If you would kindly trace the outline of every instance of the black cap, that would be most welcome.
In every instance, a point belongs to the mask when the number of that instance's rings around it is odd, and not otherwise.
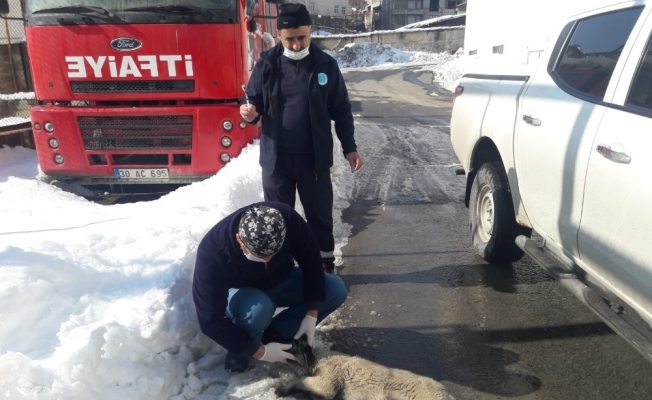
[[[277,29],[293,29],[302,26],[307,26],[312,25],[310,14],[304,4],[298,3],[283,3],[278,6]]]

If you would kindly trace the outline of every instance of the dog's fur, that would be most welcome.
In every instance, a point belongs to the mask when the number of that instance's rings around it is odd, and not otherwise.
[[[281,397],[299,393],[308,393],[315,399],[331,400],[335,399],[352,400],[446,400],[453,399],[444,386],[431,378],[420,376],[405,370],[389,368],[362,358],[324,349],[313,350],[303,337],[294,343],[290,351],[297,359],[297,363],[292,363],[296,376],[276,389],[276,394]]]

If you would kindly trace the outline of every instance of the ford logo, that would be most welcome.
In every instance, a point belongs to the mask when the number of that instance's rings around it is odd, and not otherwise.
[[[110,42],[110,46],[114,49],[120,51],[131,51],[136,50],[142,47],[142,42],[136,39],[132,38],[115,38]]]

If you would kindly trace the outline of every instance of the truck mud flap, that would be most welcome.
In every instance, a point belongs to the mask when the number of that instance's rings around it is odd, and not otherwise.
[[[533,240],[521,235],[516,238],[516,244],[528,255],[541,266],[556,280],[597,315],[614,331],[631,345],[648,360],[652,362],[652,328],[639,316],[637,312],[620,300],[614,295],[610,293],[605,293],[599,288],[590,286],[579,279],[576,273],[564,266],[543,248],[536,244]]]

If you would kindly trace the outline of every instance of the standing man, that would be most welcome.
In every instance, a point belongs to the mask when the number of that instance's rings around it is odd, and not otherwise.
[[[228,351],[224,369],[233,372],[242,372],[247,368],[251,357],[268,362],[283,362],[294,357],[287,351],[291,346],[289,340],[306,334],[310,345],[314,346],[315,326],[346,300],[347,290],[342,280],[335,276],[324,273],[319,249],[304,219],[288,205],[274,202],[263,202],[241,208],[212,227],[202,240],[198,248],[193,280],[193,297],[201,331]],[[288,308],[274,317],[277,306]]]
[[[359,170],[364,162],[357,150],[354,138],[354,123],[347,91],[343,77],[335,60],[310,42],[311,18],[304,4],[285,3],[278,6],[277,26],[281,42],[261,55],[252,73],[247,89],[248,102],[240,107],[241,116],[249,123],[256,124],[262,118],[262,132],[260,142],[260,164],[262,168],[265,200],[282,202],[294,208],[297,190],[304,209],[307,222],[320,248],[324,269],[332,273],[334,268],[333,205],[333,193],[329,167],[333,166],[333,141],[330,122],[335,120],[335,131],[352,170]]]

